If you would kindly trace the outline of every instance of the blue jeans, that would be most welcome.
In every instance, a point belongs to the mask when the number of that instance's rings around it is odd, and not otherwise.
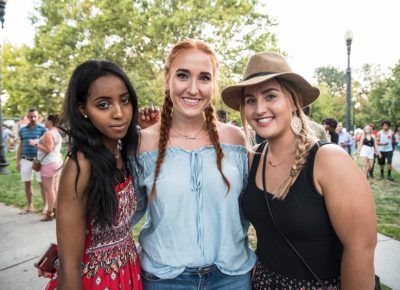
[[[171,279],[162,279],[152,274],[142,271],[142,281],[144,290],[251,290],[251,272],[241,275],[227,275],[221,272],[214,264],[210,266],[195,268],[186,268],[184,272],[175,278]]]

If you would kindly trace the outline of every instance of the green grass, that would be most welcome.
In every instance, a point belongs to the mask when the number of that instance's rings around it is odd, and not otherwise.
[[[395,179],[394,182],[379,179],[379,166],[376,164],[374,171],[375,178],[369,180],[373,195],[375,200],[378,220],[378,232],[395,239],[400,240],[400,174],[393,170],[392,174]],[[15,160],[16,152],[7,153],[7,160],[10,164],[7,168],[11,173],[7,175],[0,175],[0,202],[21,208],[26,207],[26,199],[24,190],[24,186],[16,169]],[[43,207],[39,186],[35,180],[33,184],[34,191],[33,200],[36,212],[41,212]],[[145,220],[144,218],[133,228],[133,234],[136,241],[137,241],[140,230]],[[249,231],[249,239],[252,246],[255,250],[256,246],[255,243],[256,239],[254,229],[251,227]],[[383,290],[390,290],[391,288],[381,284]],[[356,160],[357,164],[361,167],[361,160]]]
[[[373,195],[375,201],[377,216],[378,232],[397,240],[400,240],[400,174],[396,170],[392,170],[392,175],[395,179],[395,181],[389,181],[386,179],[380,180],[380,171],[379,166],[376,162],[374,169],[374,178],[369,180],[369,182]],[[361,166],[361,160],[356,160],[357,164]],[[385,177],[387,172],[385,171]]]
[[[378,220],[378,230],[380,233],[395,239],[400,240],[400,174],[393,169],[392,174],[396,181],[380,180],[379,178],[380,174],[379,167],[376,163],[374,171],[375,178],[369,181],[373,194],[375,200]],[[7,160],[10,164],[7,168],[11,173],[7,175],[0,175],[0,202],[22,208],[26,207],[26,199],[24,190],[24,186],[16,169],[15,161],[16,152],[7,153]],[[33,201],[36,212],[41,212],[43,207],[42,200],[39,187],[36,181],[32,181],[34,190]],[[139,226],[143,224],[143,220],[141,224],[136,226],[134,230],[136,238],[141,227]],[[255,237],[254,233],[250,233],[250,240],[254,244]],[[356,160],[357,164],[361,167],[361,160]]]
[[[5,168],[11,173],[7,175],[0,174],[0,201],[7,205],[12,205],[19,208],[26,208],[26,197],[24,189],[24,184],[21,180],[19,172],[16,169],[16,152],[12,152],[7,154],[7,162],[11,164]],[[34,178],[33,185],[33,202],[36,212],[41,212],[43,208],[43,204],[39,185]]]

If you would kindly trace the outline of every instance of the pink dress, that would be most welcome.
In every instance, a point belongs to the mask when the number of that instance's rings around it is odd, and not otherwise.
[[[82,289],[121,290],[119,289],[129,290],[127,289],[142,290],[141,274],[139,261],[131,230],[131,219],[136,209],[137,201],[131,175],[126,180],[115,187],[116,194],[118,202],[118,211],[117,218],[113,226],[105,228],[101,228],[91,223],[87,225],[85,246],[82,264]],[[56,289],[57,285],[57,278],[55,274],[54,279],[50,281],[45,290]]]

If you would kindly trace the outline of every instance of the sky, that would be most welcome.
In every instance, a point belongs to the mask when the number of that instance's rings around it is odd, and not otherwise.
[[[313,83],[313,73],[316,68],[326,66],[333,66],[345,71],[347,64],[347,51],[344,34],[349,28],[353,33],[353,40],[351,50],[351,66],[353,74],[364,64],[380,65],[385,73],[400,60],[400,41],[394,34],[400,29],[400,18],[397,14],[400,10],[400,1],[396,0],[278,0],[262,0],[265,4],[262,12],[275,17],[279,24],[271,30],[276,33],[278,41],[278,47],[288,54],[288,60],[295,72],[300,74]],[[5,19],[4,28],[1,32],[4,41],[17,45],[24,43],[29,45],[33,43],[34,30],[27,17],[33,12],[33,0],[8,0]]]

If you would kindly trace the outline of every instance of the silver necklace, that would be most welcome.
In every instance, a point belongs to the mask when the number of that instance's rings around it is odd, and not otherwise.
[[[185,139],[190,140],[196,140],[199,134],[204,130],[204,126],[199,130],[201,131],[199,131],[193,136],[186,135],[179,132],[175,129],[172,126],[171,128],[173,131]]]

